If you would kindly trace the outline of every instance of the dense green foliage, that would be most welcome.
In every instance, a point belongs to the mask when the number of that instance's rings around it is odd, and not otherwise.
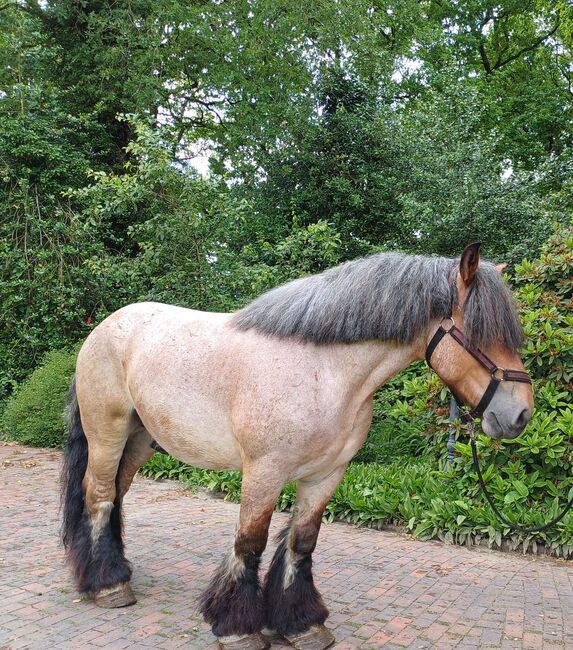
[[[481,435],[479,449],[488,484],[497,504],[511,520],[531,527],[548,520],[559,510],[573,493],[573,398],[573,227],[557,229],[543,248],[540,258],[532,262],[525,261],[516,267],[513,280],[528,342],[522,355],[526,368],[534,378],[535,414],[523,435],[514,441],[494,441]],[[432,461],[434,467],[444,467],[447,432],[447,395],[434,374],[422,369],[404,373],[389,384],[381,394],[382,403],[379,407],[382,425],[389,430],[399,431],[399,444],[403,444],[402,431],[420,431],[425,441],[416,447],[416,454]],[[479,492],[476,475],[472,465],[470,445],[459,430],[458,459],[448,468],[460,497],[469,497],[484,511],[490,510]],[[429,515],[416,521],[415,532],[422,537],[436,535],[444,526],[458,539],[459,530],[464,534],[475,534],[474,525],[464,519],[466,525],[457,530],[454,522],[453,511],[448,515],[450,505],[445,502],[431,507],[444,519],[439,527]],[[541,536],[529,535],[527,539],[542,539],[552,544],[568,544],[573,518],[570,514],[556,528]],[[499,534],[518,539],[499,522],[493,526]]]
[[[66,430],[64,422],[64,409],[68,390],[75,367],[76,353],[72,351],[55,350],[46,354],[41,363],[20,387],[16,395],[10,399],[0,421],[1,430],[9,432],[10,438],[24,444],[47,447],[62,447],[66,437]]]
[[[494,516],[478,489],[470,448],[459,429],[458,458],[446,464],[447,394],[436,375],[419,362],[384,386],[376,398],[374,421],[367,442],[359,452],[327,508],[325,519],[340,519],[364,525],[401,524],[422,539],[436,537],[452,543],[478,543],[483,539],[493,547],[534,548],[541,541],[553,554],[572,556],[573,513],[547,533],[522,535],[511,531]],[[495,441],[480,435],[480,454],[489,488],[499,508],[513,521],[529,527],[539,525],[555,515],[573,493],[573,269],[573,228],[558,228],[543,248],[540,259],[518,265],[514,281],[528,340],[523,356],[527,368],[534,378],[536,412],[525,433],[514,441]],[[28,445],[61,446],[64,434],[62,411],[75,359],[74,352],[51,352],[9,402],[1,425],[15,439]],[[167,456],[155,455],[142,470],[146,476],[175,479],[225,493],[229,499],[240,500],[241,475],[237,472],[215,472],[191,467]],[[297,490],[294,484],[287,485],[276,506],[280,509],[292,507]]]
[[[0,310],[0,403],[27,376],[47,350],[81,340],[94,322],[126,302],[148,297],[210,309],[233,309],[270,285],[373,250],[390,249],[456,255],[467,241],[480,239],[490,256],[513,262],[535,255],[553,223],[571,218],[572,6],[566,1],[479,0],[461,5],[453,0],[321,3],[306,7],[270,0],[233,3],[136,0],[130,3],[10,0],[0,8]],[[200,178],[191,170],[202,146],[210,160],[210,178]]]
[[[341,520],[360,525],[380,527],[390,524],[402,525],[420,539],[438,538],[448,543],[479,544],[483,539],[490,547],[526,550],[536,550],[540,543],[546,547],[546,552],[567,558],[573,556],[573,517],[567,517],[555,530],[537,535],[523,535],[507,530],[488,507],[484,507],[475,494],[475,490],[464,490],[463,482],[455,471],[442,471],[436,468],[425,458],[396,461],[386,465],[354,463],[350,465],[342,481],[328,503],[324,517],[325,521]],[[143,467],[142,474],[157,479],[168,478],[180,480],[193,487],[201,486],[218,493],[224,493],[226,499],[239,502],[241,493],[241,477],[239,472],[217,472],[193,468],[168,457],[156,455]],[[539,512],[522,503],[513,503],[502,509],[521,523],[532,526],[539,525],[558,512],[558,506],[556,502],[545,512]],[[277,510],[289,509],[295,503],[296,489],[294,483],[284,487],[277,503]]]

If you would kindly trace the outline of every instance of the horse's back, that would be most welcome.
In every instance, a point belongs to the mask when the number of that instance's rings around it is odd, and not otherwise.
[[[80,351],[78,359],[78,372],[84,366],[96,365],[100,368],[111,365],[123,381],[127,380],[129,369],[138,364],[145,364],[152,354],[158,352],[158,346],[166,359],[174,349],[187,348],[187,352],[194,353],[199,346],[211,343],[218,338],[219,332],[230,317],[226,314],[203,312],[176,306],[153,302],[143,302],[129,305],[118,310],[109,316],[91,332]]]

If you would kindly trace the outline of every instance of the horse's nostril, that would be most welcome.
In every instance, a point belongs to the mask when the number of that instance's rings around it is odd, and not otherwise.
[[[530,417],[530,413],[529,409],[525,408],[521,411],[515,422],[515,426],[520,428],[524,428],[529,421]]]

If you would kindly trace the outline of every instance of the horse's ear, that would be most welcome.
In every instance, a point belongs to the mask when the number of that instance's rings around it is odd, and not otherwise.
[[[508,264],[506,263],[502,263],[495,266],[496,270],[499,274],[502,274],[505,269],[507,268]]]
[[[463,283],[467,288],[473,281],[479,264],[480,256],[479,251],[481,244],[477,242],[469,245],[463,251],[460,262],[460,273]]]

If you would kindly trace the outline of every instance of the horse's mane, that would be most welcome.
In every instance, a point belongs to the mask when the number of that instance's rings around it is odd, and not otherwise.
[[[393,253],[381,253],[344,263],[321,273],[292,281],[271,290],[257,298],[233,316],[233,326],[240,330],[253,329],[266,335],[310,341],[318,344],[333,343],[349,343],[367,340],[410,342],[427,330],[431,320],[447,314],[450,308],[451,294],[448,277],[453,265],[460,262],[453,259],[438,257],[409,256]],[[523,332],[510,291],[493,264],[481,261],[464,306],[464,331],[469,342],[476,346],[486,348],[495,343],[501,343],[514,351],[523,345]]]

